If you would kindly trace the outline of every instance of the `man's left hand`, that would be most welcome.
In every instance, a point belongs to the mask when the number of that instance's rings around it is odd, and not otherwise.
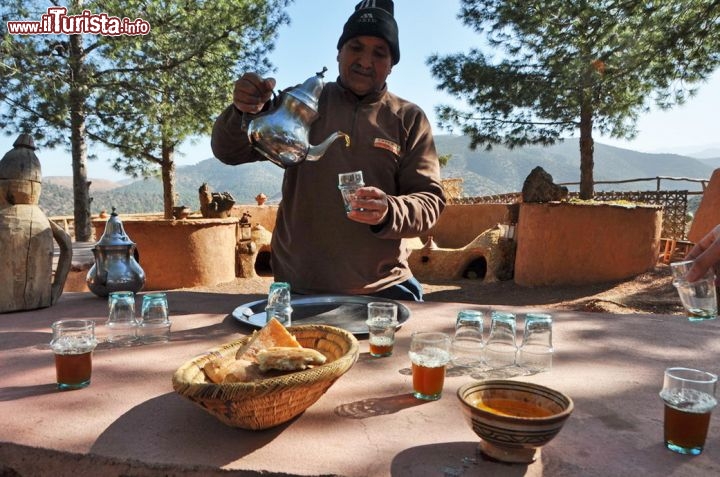
[[[381,190],[375,187],[363,187],[357,190],[355,200],[351,201],[352,210],[347,213],[347,217],[354,221],[371,225],[376,225],[382,223],[386,218],[389,210],[387,195]]]

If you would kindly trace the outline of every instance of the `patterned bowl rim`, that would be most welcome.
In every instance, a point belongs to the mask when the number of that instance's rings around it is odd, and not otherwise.
[[[563,393],[554,389],[538,384],[520,381],[508,380],[487,380],[483,381],[475,381],[464,384],[457,391],[457,396],[464,409],[472,414],[477,414],[497,421],[520,424],[521,423],[535,424],[542,423],[550,423],[556,421],[563,421],[574,411],[574,402],[570,397]],[[466,400],[464,396],[477,388],[484,389],[514,389],[523,392],[541,395],[556,402],[564,408],[561,412],[543,417],[531,417],[509,416],[498,414],[481,409],[473,405]]]

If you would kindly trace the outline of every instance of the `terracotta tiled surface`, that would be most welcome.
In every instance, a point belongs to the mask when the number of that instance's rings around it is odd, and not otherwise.
[[[399,331],[395,353],[391,358],[371,359],[367,352],[367,340],[361,340],[361,355],[355,366],[299,418],[278,428],[257,432],[229,428],[173,392],[170,379],[175,369],[192,357],[250,331],[229,316],[235,307],[260,297],[209,291],[169,291],[173,323],[171,343],[112,349],[103,344],[95,352],[92,384],[86,389],[66,392],[56,391],[53,358],[48,346],[51,322],[65,317],[98,319],[100,336],[107,309],[106,301],[88,293],[65,293],[53,308],[0,315],[0,471],[14,469],[21,475],[220,475],[220,468],[231,472],[222,475],[345,475],[349,476],[500,475],[556,475],[611,476],[660,475],[706,476],[720,473],[720,424],[714,415],[705,453],[693,458],[673,454],[662,447],[662,404],[658,396],[664,368],[676,364],[718,372],[719,322],[690,323],[678,316],[555,312],[555,362],[552,372],[512,378],[539,383],[567,393],[575,400],[575,411],[560,434],[544,449],[540,460],[528,466],[512,466],[489,461],[476,454],[478,439],[462,417],[455,393],[458,387],[470,380],[503,373],[472,373],[458,369],[449,369],[442,400],[420,403],[410,396],[411,382],[407,352],[412,330],[451,331],[457,311],[470,306],[456,303],[406,303],[413,315]],[[521,315],[531,309],[511,308]]]

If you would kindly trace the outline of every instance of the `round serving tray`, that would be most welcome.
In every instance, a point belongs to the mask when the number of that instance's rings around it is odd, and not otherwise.
[[[359,295],[314,295],[310,296],[294,295],[291,300],[291,305],[293,309],[292,318],[292,325],[309,324],[321,324],[333,326],[349,331],[354,335],[367,335],[368,331],[365,322],[367,318],[367,304],[376,301],[395,303],[398,307],[398,328],[410,318],[410,311],[406,306],[393,300]],[[241,323],[257,328],[261,328],[266,324],[267,318],[265,311],[267,300],[260,300],[238,306],[232,311],[232,316]]]

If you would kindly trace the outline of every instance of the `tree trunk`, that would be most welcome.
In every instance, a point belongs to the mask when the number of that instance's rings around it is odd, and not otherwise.
[[[592,107],[589,100],[585,100],[581,106],[580,121],[580,140],[579,144],[580,152],[580,189],[579,191],[580,199],[589,200],[594,197],[594,180],[593,176],[594,160],[594,141],[592,137],[592,118],[593,116]]]
[[[70,60],[71,88],[69,93],[70,101],[71,145],[73,180],[74,208],[74,232],[76,241],[89,241],[92,237],[92,225],[90,219],[90,203],[89,188],[90,184],[87,180],[87,156],[86,129],[85,119],[86,115],[85,105],[86,93],[84,63],[84,52],[81,35],[70,35]]]
[[[161,164],[163,188],[164,216],[165,219],[173,219],[173,209],[175,206],[175,199],[176,195],[175,186],[174,146],[168,145],[167,141],[163,138],[162,151],[162,164]]]

